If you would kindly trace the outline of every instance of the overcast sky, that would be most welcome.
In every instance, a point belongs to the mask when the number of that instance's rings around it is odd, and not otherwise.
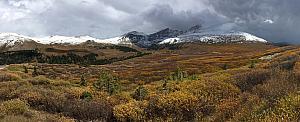
[[[245,31],[254,34],[272,41],[285,41],[297,43],[300,36],[300,0],[0,0],[0,32],[13,32],[33,36],[64,35],[70,36],[81,35],[89,35],[100,38],[105,38],[117,36],[135,30],[150,33],[168,27],[178,29],[184,29],[197,24],[201,24],[205,27],[211,27],[224,24],[223,29]]]

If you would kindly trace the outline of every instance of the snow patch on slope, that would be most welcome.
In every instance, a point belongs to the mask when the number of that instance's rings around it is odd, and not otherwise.
[[[78,44],[86,42],[88,40],[86,40],[82,38],[75,37],[59,36],[52,36],[43,38],[37,40],[37,42],[44,44],[73,44],[71,45],[75,44]]]
[[[166,39],[159,43],[160,44],[173,44],[180,43],[179,40],[180,42],[180,38],[168,38],[170,39]]]
[[[232,42],[239,42],[243,43],[244,41],[249,42],[258,42],[267,43],[268,41],[248,33],[242,32],[231,32],[213,31],[207,31],[209,32],[193,33],[189,33],[181,35],[175,38],[170,38],[166,39],[159,43],[160,44],[174,44],[188,42],[194,42],[213,43],[218,43],[225,42],[223,43]]]

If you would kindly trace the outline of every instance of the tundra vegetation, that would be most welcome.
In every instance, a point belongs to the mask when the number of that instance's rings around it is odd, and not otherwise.
[[[226,52],[220,53],[213,52],[210,54],[197,54],[183,55],[191,57],[186,58],[173,50],[168,50],[160,53],[161,57],[157,57],[157,54],[153,54],[118,63],[100,66],[96,65],[84,66],[76,64],[54,64],[34,63],[12,64],[0,71],[0,117],[1,121],[76,121],[299,121],[300,115],[300,62],[299,58],[300,54],[300,49],[293,47],[273,47],[258,52],[250,53],[246,51],[237,51],[235,54]],[[157,62],[144,66],[143,70],[130,66],[128,62],[132,62],[141,63],[154,60],[154,58],[162,58],[164,66],[168,64],[168,61],[176,61],[175,65],[167,65],[170,67],[164,67]],[[278,55],[269,60],[261,60],[258,58],[277,53]],[[232,46],[237,49],[246,50],[241,47]],[[246,57],[236,57],[237,54]]]

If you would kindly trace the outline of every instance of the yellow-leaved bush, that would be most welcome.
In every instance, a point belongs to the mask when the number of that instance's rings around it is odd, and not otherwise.
[[[144,101],[137,101],[133,100],[127,103],[118,105],[113,108],[113,112],[115,117],[120,121],[141,121],[146,119],[145,110],[145,109],[148,105],[148,102]]]
[[[180,91],[176,91],[168,94],[164,94],[152,97],[151,99],[150,97],[149,105],[147,108],[147,112],[152,113],[148,115],[151,118],[149,119],[162,118],[168,119],[166,118],[171,117],[175,120],[188,120],[194,118],[198,109],[198,99],[194,96],[191,94],[184,92]]]
[[[19,115],[23,114],[27,111],[28,111],[29,108],[26,102],[24,102],[19,99],[14,99],[12,100],[6,101],[2,103],[0,107],[1,111],[1,115]]]
[[[275,121],[299,121],[300,115],[300,95],[298,94],[291,94],[293,95],[288,95],[288,96],[279,100],[277,105],[275,106],[274,110],[270,112],[269,116],[266,117],[265,120],[271,119]]]

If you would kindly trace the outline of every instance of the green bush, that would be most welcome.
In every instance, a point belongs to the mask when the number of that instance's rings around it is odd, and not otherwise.
[[[172,80],[177,81],[182,81],[186,78],[188,77],[187,72],[182,70],[182,69],[178,67],[174,72],[170,74],[170,78],[168,79]]]
[[[80,95],[80,99],[91,100],[93,98],[91,93],[87,92],[83,92],[81,96]]]
[[[112,95],[118,92],[118,91],[120,87],[118,81],[118,79],[109,73],[107,72],[102,72],[98,80],[98,82],[97,80],[94,84],[94,87],[99,90],[104,91],[110,94],[111,95]]]

